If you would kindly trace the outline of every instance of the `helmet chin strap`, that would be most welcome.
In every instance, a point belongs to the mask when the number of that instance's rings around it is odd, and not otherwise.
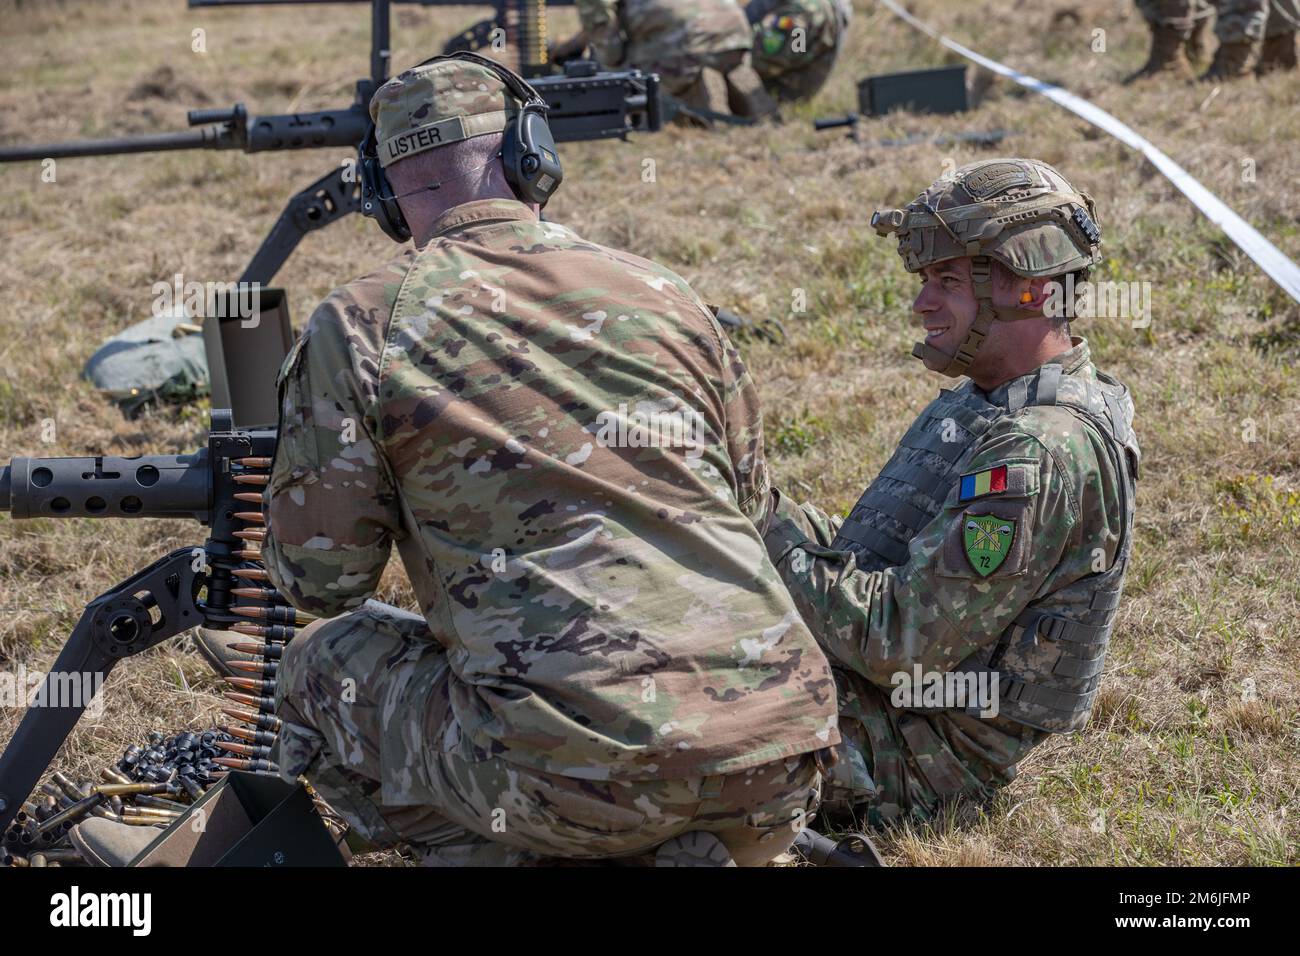
[[[992,259],[986,255],[976,255],[971,258],[971,274],[977,306],[976,318],[955,354],[951,355],[923,341],[914,344],[911,355],[923,361],[929,360],[928,365],[933,365],[939,373],[949,377],[959,377],[966,373],[995,321],[1012,321],[1034,317],[1035,313],[1012,308],[999,308],[994,305],[992,287]]]

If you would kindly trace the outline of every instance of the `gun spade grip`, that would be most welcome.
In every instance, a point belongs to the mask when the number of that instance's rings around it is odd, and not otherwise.
[[[145,456],[130,458],[111,456],[68,458],[15,458],[0,481],[0,503],[7,505],[15,519],[39,517],[170,517],[208,521],[210,508],[210,494],[206,449],[190,456]]]

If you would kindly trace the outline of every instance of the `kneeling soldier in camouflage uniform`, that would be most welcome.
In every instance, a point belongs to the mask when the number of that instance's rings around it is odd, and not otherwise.
[[[753,65],[769,92],[780,101],[809,100],[822,88],[833,68],[852,16],[850,0],[751,0],[745,11],[754,29]]]
[[[907,270],[921,275],[922,286],[913,306],[929,334],[913,351],[933,371],[970,379],[936,398],[908,429],[895,453],[842,524],[778,494],[765,542],[799,608],[837,670],[843,740],[826,797],[836,805],[867,806],[874,822],[910,813],[923,819],[959,793],[984,799],[1013,778],[1018,761],[1050,734],[1082,730],[1093,703],[1130,553],[1138,447],[1131,428],[1133,410],[1126,387],[1093,367],[1085,340],[1070,336],[1066,322],[1048,316],[1061,276],[1083,274],[1101,260],[1092,200],[1041,161],[1010,159],[974,163],[940,179],[904,209],[879,212],[871,220],[880,233],[896,235]],[[930,697],[941,679],[953,691],[989,690],[989,699],[961,701],[955,692]]]
[[[270,483],[264,561],[274,583],[298,608],[321,617],[286,648],[276,702],[284,723],[275,754],[283,774],[305,774],[327,802],[376,845],[413,844],[432,862],[518,862],[544,857],[595,858],[640,855],[691,831],[708,831],[740,865],[764,863],[790,847],[798,823],[815,809],[818,777],[814,752],[838,742],[831,671],[768,559],[758,530],[770,497],[753,382],[717,322],[682,279],[654,263],[586,241],[515,196],[519,177],[507,178],[521,94],[481,61],[439,57],[389,80],[372,98],[375,151],[415,245],[376,272],[336,290],[319,306],[281,373],[281,431]],[[370,602],[396,542],[423,616]]]
[[[693,109],[721,113],[729,109],[734,115],[758,119],[775,117],[778,111],[751,62],[752,36],[747,18],[734,0],[576,0],[583,31],[552,49],[552,57],[562,59],[579,53],[589,45],[602,64],[611,68],[637,68],[660,76],[663,91]],[[705,69],[715,70],[726,79],[727,103],[712,101],[705,81]]]

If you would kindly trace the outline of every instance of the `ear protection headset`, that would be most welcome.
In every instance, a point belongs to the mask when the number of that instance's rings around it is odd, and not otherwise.
[[[501,156],[506,179],[521,201],[545,206],[562,181],[563,175],[554,140],[545,115],[549,107],[533,88],[512,71],[490,59],[468,52],[436,56],[422,62],[416,67],[443,60],[462,59],[477,63],[493,71],[520,102],[515,122],[505,128]],[[380,162],[375,126],[372,121],[358,151],[358,171],[362,193],[362,214],[376,220],[382,231],[397,243],[411,239],[411,232]],[[425,188],[438,189],[441,182]]]

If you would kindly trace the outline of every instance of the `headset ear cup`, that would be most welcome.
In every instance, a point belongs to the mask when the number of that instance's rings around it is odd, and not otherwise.
[[[545,206],[562,181],[563,173],[550,129],[544,114],[537,109],[527,109],[518,126],[522,128],[522,140],[514,125],[507,129],[503,149],[503,155],[507,178],[522,200]]]
[[[395,242],[404,243],[411,238],[411,233],[396,199],[391,198],[391,189],[377,157],[373,155],[363,155],[359,161],[359,175],[362,191],[362,212],[375,220],[385,234]]]

